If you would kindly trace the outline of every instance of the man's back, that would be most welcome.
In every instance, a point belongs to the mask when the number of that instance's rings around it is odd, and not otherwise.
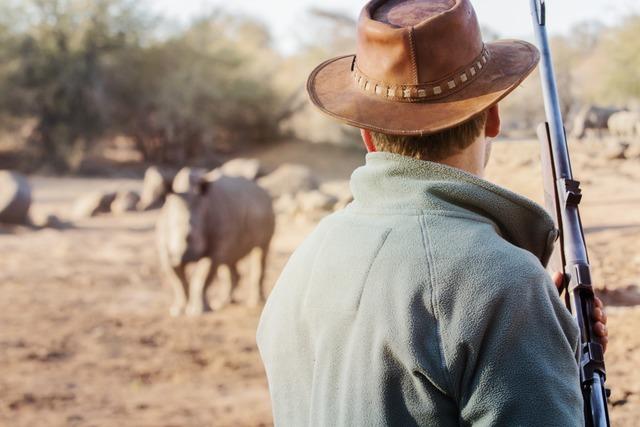
[[[537,205],[468,174],[442,165],[378,152],[367,157],[367,165],[355,172],[351,182],[355,200],[346,210],[326,218],[290,259],[264,310],[257,339],[268,375],[276,424],[297,426],[394,425],[580,425],[582,413],[577,368],[572,356],[577,340],[577,328],[558,298],[543,267],[556,234],[551,221]]]

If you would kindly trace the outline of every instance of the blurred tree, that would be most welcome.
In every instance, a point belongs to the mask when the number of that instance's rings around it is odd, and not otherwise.
[[[166,29],[162,22],[144,12],[136,0],[0,0],[0,127],[7,117],[36,123],[28,141],[37,149],[41,163],[67,170],[72,164],[72,153],[83,153],[98,139],[120,135],[131,136],[147,161],[181,164],[202,159],[215,150],[229,150],[252,141],[268,141],[286,135],[317,142],[351,143],[358,141],[358,131],[339,124],[311,107],[304,90],[307,77],[315,66],[330,57],[353,53],[355,49],[355,22],[351,17],[323,9],[312,9],[302,26],[299,52],[284,58],[273,49],[271,37],[265,26],[250,19],[215,11],[183,27]],[[586,102],[627,104],[640,97],[640,17],[635,15],[613,29],[591,22],[578,25],[567,36],[553,38],[554,59],[565,115],[573,106]],[[523,83],[522,88],[502,102],[505,130],[532,133],[543,115],[539,82],[534,78]],[[482,28],[487,40],[497,39],[499,35],[487,28]]]
[[[604,66],[600,77],[603,83],[602,96],[607,98],[611,101],[620,104],[628,104],[632,101],[640,101],[640,14],[628,16],[619,27],[612,29],[602,41],[598,50],[598,55],[607,58],[607,62],[603,60]]]
[[[270,36],[264,27],[253,22],[218,12],[197,21],[183,31],[152,47],[125,50],[108,65],[108,91],[115,99],[112,114],[125,133],[132,136],[146,159],[156,162],[172,162],[183,163],[213,149],[228,149],[232,146],[253,141],[273,140],[277,137],[278,117],[281,107],[280,98],[270,85],[271,76],[275,73],[279,59],[270,47]]]
[[[274,80],[279,91],[288,95],[290,113],[282,123],[281,128],[287,135],[305,141],[355,146],[361,147],[358,129],[344,125],[320,112],[309,103],[305,88],[307,77],[317,65],[332,57],[355,53],[356,43],[355,21],[350,17],[341,13],[313,7],[308,12],[306,19],[299,24],[302,29],[300,40],[301,48],[296,54],[292,55],[283,62],[280,72]]]
[[[37,125],[30,138],[31,144],[39,149],[41,161],[61,170],[69,168],[73,152],[85,152],[92,141],[105,136],[123,134],[133,137],[145,158],[150,161],[182,163],[192,159],[202,159],[203,150],[231,147],[251,141],[276,139],[283,106],[270,81],[278,69],[280,58],[271,47],[270,35],[264,26],[251,20],[215,12],[178,31],[161,34],[157,23],[139,9],[134,0],[30,0],[21,6],[21,20],[5,23],[0,21],[1,55],[9,56],[0,68],[0,88],[5,88],[0,111],[16,116],[37,118]]]
[[[141,27],[133,2],[110,0],[87,1],[67,0],[31,0],[21,5],[21,19],[6,24],[15,43],[10,44],[12,66],[7,68],[2,80],[4,86],[8,88],[2,106],[13,115],[37,118],[37,125],[30,137],[30,142],[39,149],[41,161],[61,170],[69,168],[70,152],[80,149],[104,130],[107,123],[102,107],[107,98],[103,88],[104,75],[101,65],[102,58],[111,51],[126,48],[135,29]],[[133,25],[128,29],[122,25]]]

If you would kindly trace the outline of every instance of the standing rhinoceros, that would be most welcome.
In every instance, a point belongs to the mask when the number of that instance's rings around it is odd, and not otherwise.
[[[253,182],[244,178],[224,176],[218,171],[207,173],[202,170],[185,168],[176,175],[158,220],[157,233],[161,262],[170,280],[175,293],[175,299],[170,311],[175,316],[183,314],[198,315],[210,309],[205,296],[207,289],[215,277],[219,266],[224,265],[229,277],[229,300],[239,280],[237,263],[248,254],[252,255],[251,276],[252,295],[249,299],[253,305],[265,298],[263,286],[266,259],[270,242],[274,232],[275,220],[271,199],[268,193]],[[193,263],[193,272],[188,277],[186,267]]]
[[[611,132],[615,136],[632,138],[640,136],[640,112],[630,111],[622,111],[612,115],[608,121],[608,125]]]
[[[609,108],[590,105],[586,105],[578,113],[573,122],[573,127],[571,135],[575,138],[580,139],[584,138],[587,134],[587,130],[594,130],[600,132],[608,129],[608,121],[611,116],[621,110],[616,108]]]

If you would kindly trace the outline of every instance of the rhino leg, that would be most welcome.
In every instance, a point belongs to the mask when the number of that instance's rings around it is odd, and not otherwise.
[[[234,292],[238,285],[240,279],[240,275],[236,264],[233,264],[228,267],[229,279],[229,284],[228,301],[232,303],[237,303],[234,296]]]
[[[253,307],[257,306],[266,299],[264,287],[264,282],[266,267],[266,260],[268,253],[268,247],[255,247],[251,254],[251,276],[252,296],[250,297],[248,302],[249,306]]]
[[[206,295],[206,291],[216,275],[218,264],[213,262],[212,258],[203,258],[196,264],[194,272],[189,285],[189,299],[185,314],[192,316],[197,316],[211,310]]]
[[[176,317],[184,314],[187,303],[188,295],[188,283],[185,271],[184,266],[176,267],[167,266],[166,270],[169,281],[174,293],[174,301],[170,308],[170,315]]]
[[[227,296],[227,300],[232,304],[234,304],[237,302],[235,298],[233,293],[238,286],[238,284],[240,281],[240,273],[238,273],[238,267],[236,264],[232,264],[226,267],[228,277],[227,278],[229,285],[229,292]]]
[[[222,300],[217,303],[216,307],[223,307],[228,304],[232,303],[236,303],[234,296],[234,291],[239,283],[240,277],[236,264],[229,265],[225,264],[220,266],[218,273],[221,284],[223,282],[225,287],[224,292],[224,296],[220,299]]]

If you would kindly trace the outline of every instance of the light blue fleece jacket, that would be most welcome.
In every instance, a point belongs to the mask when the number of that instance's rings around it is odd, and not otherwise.
[[[583,426],[582,404],[575,353],[579,329],[562,303],[545,269],[557,233],[550,217],[537,204],[458,169],[387,153],[368,154],[366,165],[355,171],[350,182],[355,201],[342,211],[327,217],[293,254],[266,303],[258,330],[258,345],[267,372],[276,426]]]

